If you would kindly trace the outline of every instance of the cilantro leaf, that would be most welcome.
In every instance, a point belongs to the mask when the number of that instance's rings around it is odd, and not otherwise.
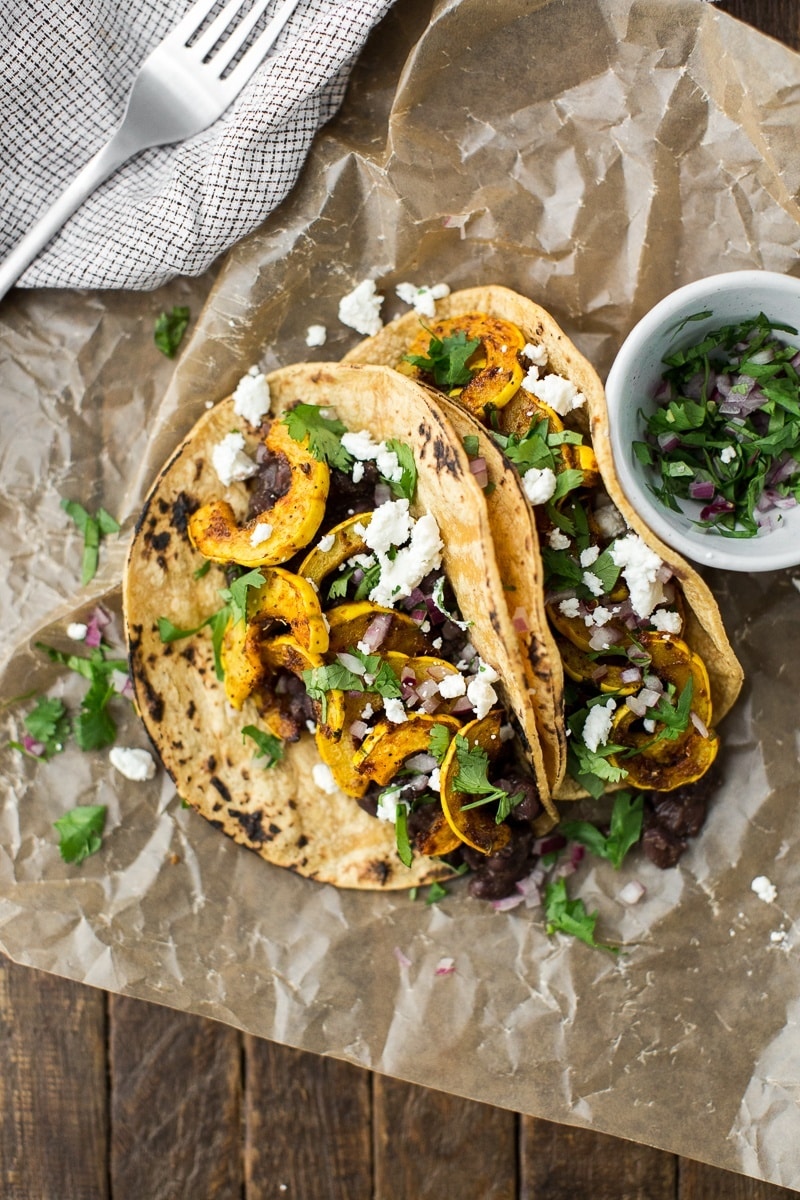
[[[642,826],[644,797],[641,793],[633,794],[627,791],[620,791],[615,796],[609,831],[606,835],[593,823],[582,821],[567,821],[559,824],[559,830],[564,836],[585,846],[593,853],[610,861],[616,870],[620,867],[628,850],[640,839]]]
[[[154,341],[158,349],[169,358],[174,358],[188,326],[190,318],[190,308],[183,306],[175,306],[168,312],[162,312],[156,321],[154,329]]]
[[[86,586],[94,577],[98,568],[100,539],[103,535],[119,532],[120,524],[101,507],[94,517],[78,502],[62,498],[61,507],[73,521],[84,539],[81,581],[82,586]]]
[[[477,435],[468,434],[463,436],[462,440],[465,451],[469,458],[474,458],[479,456],[480,450],[480,443]]]
[[[587,913],[584,903],[581,899],[570,899],[567,893],[565,878],[561,878],[547,884],[545,891],[545,906],[546,930],[548,934],[562,932],[573,936],[592,947],[604,948],[614,953],[618,952],[616,948],[597,942],[595,938],[595,928],[599,912]]]
[[[24,720],[25,727],[32,738],[44,746],[44,751],[39,757],[48,759],[63,749],[63,745],[69,734],[70,725],[67,711],[61,699],[56,697],[41,696],[36,705]]]
[[[317,460],[327,462],[329,466],[336,467],[345,472],[350,472],[354,460],[341,444],[341,435],[347,431],[345,425],[336,418],[326,417],[318,406],[305,403],[299,403],[281,418],[293,440],[301,442],[308,438],[309,449]]]
[[[408,829],[408,805],[401,801],[396,807],[395,825],[397,853],[402,863],[407,867],[412,866],[413,852],[409,838]]]
[[[663,693],[655,706],[647,710],[647,716],[661,723],[663,727],[654,737],[653,742],[661,740],[674,741],[686,730],[690,722],[691,704],[693,693],[693,678],[690,674],[682,691],[677,704],[673,704],[669,692]]]
[[[447,888],[435,880],[429,887],[425,902],[427,906],[438,902],[443,899],[448,895]]]
[[[247,620],[248,591],[253,588],[259,588],[267,582],[264,576],[259,569],[253,569],[241,575],[231,583],[230,588],[219,589],[219,594],[228,607],[232,625]]]
[[[467,794],[477,795],[482,798],[462,806],[462,811],[495,802],[498,806],[495,819],[499,825],[524,798],[522,792],[512,795],[490,783],[488,779],[489,755],[479,746],[470,748],[467,739],[457,733],[456,738],[456,758],[458,765],[458,772],[453,782],[454,790]]]
[[[401,478],[397,480],[387,480],[393,493],[397,497],[412,500],[416,489],[417,477],[417,471],[412,449],[408,444],[396,439],[387,439],[386,443],[387,449],[396,455],[402,472]]]
[[[248,725],[242,728],[243,742],[246,737],[250,737],[255,742],[256,748],[254,758],[266,757],[268,761],[264,764],[266,769],[274,767],[283,757],[284,750],[282,740],[275,735],[252,725]]]
[[[425,373],[432,376],[436,386],[449,389],[466,386],[476,372],[467,365],[469,359],[480,345],[480,339],[467,340],[466,334],[462,329],[454,334],[441,339],[432,334],[426,355],[405,355],[404,359]]]
[[[74,733],[76,741],[81,749],[85,751],[99,749],[113,744],[116,738],[116,724],[108,709],[109,702],[117,693],[107,678],[102,674],[94,678],[82,701],[80,711],[74,721]]]
[[[59,848],[63,861],[70,863],[80,863],[88,856],[95,853],[100,849],[107,811],[106,805],[77,806],[53,823],[60,836]]]
[[[449,747],[451,739],[451,733],[448,727],[442,724],[435,724],[431,729],[429,733],[429,750],[431,754],[437,761],[441,765]]]

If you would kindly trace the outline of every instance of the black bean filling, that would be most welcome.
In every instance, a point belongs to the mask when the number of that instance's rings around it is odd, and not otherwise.
[[[265,708],[279,707],[287,730],[284,740],[295,743],[307,728],[307,722],[315,722],[316,718],[313,703],[302,680],[290,672],[280,668],[266,685],[262,686],[260,693]]]
[[[719,773],[713,770],[699,780],[668,792],[652,792],[646,795],[644,825],[642,840],[643,851],[648,859],[662,869],[674,866],[687,848],[689,840],[699,833],[704,823],[710,799],[719,784]]]
[[[248,519],[253,519],[272,508],[278,500],[290,490],[292,479],[291,467],[287,458],[283,455],[275,455],[269,452],[263,441],[259,446],[256,457],[259,469],[253,479],[249,496]]]
[[[332,528],[354,514],[373,511],[375,507],[375,488],[381,480],[374,462],[365,462],[363,478],[358,482],[354,482],[351,475],[335,467],[331,468],[329,488],[323,525],[325,530]]]

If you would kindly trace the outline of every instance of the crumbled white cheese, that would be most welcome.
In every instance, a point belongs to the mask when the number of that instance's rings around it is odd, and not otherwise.
[[[529,379],[531,371],[522,382],[522,386],[561,416],[565,416],[575,409],[585,404],[585,396],[579,392],[571,381],[555,374],[549,374],[540,379]]]
[[[570,539],[564,532],[557,528],[553,528],[550,533],[548,541],[550,547],[555,550],[563,550],[568,548],[570,544]]]
[[[236,480],[244,480],[253,476],[258,470],[257,464],[244,452],[245,440],[243,435],[238,432],[233,432],[226,435],[212,450],[212,465],[221,483],[226,487]]]
[[[330,767],[324,763],[320,762],[314,764],[312,768],[312,777],[315,784],[318,788],[327,794],[332,794],[339,790]]]
[[[625,532],[627,527],[622,515],[613,503],[609,501],[608,503],[600,504],[595,508],[594,515],[595,522],[602,536],[607,539],[611,539],[617,537]]]
[[[547,363],[547,351],[543,344],[535,345],[526,342],[522,352],[523,356],[538,367],[544,367]]]
[[[377,334],[384,325],[380,315],[380,310],[384,297],[378,294],[374,280],[368,279],[358,284],[355,289],[340,300],[338,311],[339,320],[363,335],[370,336]]]
[[[466,694],[475,712],[477,719],[482,719],[498,701],[497,693],[491,685],[499,680],[499,676],[495,670],[479,658],[479,666],[477,674],[471,678],[467,686]]]
[[[453,673],[448,673],[438,682],[438,690],[440,695],[445,699],[453,699],[466,693],[466,682],[464,678],[461,674]]]
[[[269,411],[271,399],[269,386],[265,376],[257,366],[253,366],[246,375],[241,378],[233,394],[234,412],[242,417],[254,427],[259,426],[263,418]]]
[[[393,482],[397,482],[401,480],[403,476],[403,469],[395,452],[388,449],[382,443],[375,459],[376,465],[380,475],[386,480]]]
[[[429,788],[433,791],[439,792],[441,787],[440,774],[440,768],[437,767],[431,772],[428,783]]]
[[[657,576],[663,565],[657,554],[647,546],[638,534],[630,533],[612,544],[610,554],[614,563],[621,568],[623,577],[628,588],[633,611],[640,617],[649,618],[654,609],[665,601],[663,585]]]
[[[401,698],[388,698],[384,700],[384,713],[388,721],[394,724],[399,724],[407,721],[407,715]]]
[[[326,553],[332,549],[336,539],[334,533],[330,533],[320,538],[317,544],[319,550]]]
[[[273,525],[267,522],[258,521],[253,529],[250,538],[250,545],[254,548],[268,540],[272,533],[273,529]]]
[[[408,511],[409,503],[405,498],[394,501],[390,501],[376,509],[363,536],[368,547],[375,552],[380,568],[380,578],[368,597],[375,603],[391,607],[397,600],[407,597],[428,573],[441,565],[441,553],[443,545],[435,518],[430,514],[424,514],[415,522]],[[394,558],[389,559],[389,551],[396,549]]]
[[[594,753],[600,745],[604,745],[608,740],[613,718],[613,713],[616,707],[616,701],[611,697],[605,705],[595,705],[590,708],[582,732],[583,741],[588,749]]]
[[[374,460],[381,444],[376,443],[368,429],[359,431],[346,431],[341,438],[341,446],[354,458],[361,461]]]
[[[88,626],[83,623],[72,623],[67,626],[66,634],[71,640],[80,641],[84,641],[88,631]]]
[[[401,301],[413,307],[418,314],[433,320],[435,316],[435,302],[446,297],[450,294],[450,287],[445,283],[436,284],[430,287],[424,285],[419,287],[413,284],[407,282],[396,285],[396,294]]]
[[[721,451],[719,457],[722,462],[728,464],[736,458],[736,449],[731,445],[727,445]]]
[[[583,550],[580,555],[580,563],[585,569],[590,566],[598,559],[600,552],[600,547],[597,545],[590,545]]]
[[[570,597],[561,601],[558,606],[562,614],[569,619],[578,618],[580,611],[580,600],[576,597]]]
[[[604,594],[605,589],[602,581],[594,572],[588,571],[584,571],[582,575],[582,582],[596,598]]]
[[[358,483],[362,480],[365,472],[365,468],[364,463],[360,461],[356,461],[353,465],[351,475],[353,482]]]
[[[380,794],[378,801],[376,815],[378,819],[394,824],[396,821],[397,811],[400,804],[407,807],[407,803],[399,798],[403,787],[397,787],[392,789],[387,789]]]
[[[360,716],[362,720],[367,721],[374,715],[374,709],[371,703],[367,702],[363,710],[361,711]]]
[[[342,435],[341,442],[344,449],[358,462],[374,461],[381,476],[388,481],[397,482],[402,478],[403,471],[396,453],[389,449],[385,441],[376,443],[367,429],[355,432],[348,432]],[[353,471],[353,478],[357,483],[363,476],[363,467],[356,480],[355,467]]]
[[[141,782],[154,778],[156,767],[155,762],[152,756],[147,750],[136,748],[128,748],[120,746],[113,746],[109,752],[109,761],[116,770],[126,778],[132,781]]]
[[[612,616],[612,611],[606,607],[597,605],[591,613],[592,623],[599,628],[608,623]]]
[[[643,720],[643,725],[646,732],[651,734],[655,732],[656,727],[656,723],[654,719],[647,718]]]
[[[677,634],[681,632],[682,624],[680,613],[664,609],[658,609],[652,613],[650,620],[652,625],[657,629],[663,632]]]
[[[531,504],[535,505],[547,503],[552,497],[556,489],[556,476],[552,469],[531,467],[522,475],[522,485],[526,495]]]
[[[364,537],[366,545],[378,555],[384,555],[394,546],[399,547],[406,543],[411,533],[413,521],[409,511],[409,501],[403,498],[381,505],[373,514],[368,527],[356,526],[355,531]]]
[[[327,331],[325,326],[321,324],[313,324],[308,327],[306,334],[305,342],[308,347],[319,347],[325,344],[327,336]]]
[[[751,888],[756,895],[763,901],[767,903],[773,903],[777,896],[777,890],[768,877],[762,875],[754,878],[751,884]]]

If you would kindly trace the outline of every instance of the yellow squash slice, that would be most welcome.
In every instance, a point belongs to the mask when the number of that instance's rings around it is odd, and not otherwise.
[[[347,651],[364,639],[367,630],[375,618],[382,615],[392,616],[388,631],[380,644],[379,652],[383,657],[390,651],[397,651],[410,656],[424,654],[431,649],[429,639],[420,629],[419,625],[406,614],[368,601],[351,601],[326,610],[329,623],[329,649],[331,654]]]
[[[516,326],[502,319],[479,313],[469,313],[462,316],[435,322],[421,330],[409,349],[409,355],[427,357],[432,337],[442,340],[463,332],[467,341],[479,340],[480,344],[466,365],[477,371],[463,388],[453,389],[449,394],[457,398],[460,404],[475,416],[483,419],[486,405],[490,404],[495,408],[502,408],[518,390],[525,373],[519,361],[519,355],[525,343],[522,333]],[[416,378],[425,378],[427,373],[405,360],[397,368],[402,372]]]
[[[354,515],[330,530],[327,537],[333,537],[333,543],[324,552],[317,543],[308,554],[298,569],[299,575],[314,582],[321,589],[324,578],[353,556],[365,552],[367,548],[362,535],[356,532],[355,526],[367,528],[373,513],[368,512]]]
[[[457,755],[458,743],[454,736],[441,765],[440,780],[442,809],[451,828],[461,841],[482,853],[489,855],[502,849],[510,841],[510,831],[505,823],[498,824],[483,808],[464,808],[478,797],[456,790],[455,783],[460,771]],[[485,751],[490,762],[496,757],[502,745],[500,734],[502,715],[498,710],[494,710],[482,718],[469,722],[463,726],[458,736],[466,741],[470,749],[478,747]]]
[[[431,729],[437,725],[443,725],[454,734],[461,726],[457,719],[447,715],[415,714],[397,725],[382,718],[366,736],[355,755],[354,768],[364,778],[384,786],[391,782],[404,761],[413,754],[429,751]]]

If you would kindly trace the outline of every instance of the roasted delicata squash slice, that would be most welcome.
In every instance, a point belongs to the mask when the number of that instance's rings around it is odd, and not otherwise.
[[[379,720],[366,736],[354,757],[354,769],[365,779],[384,786],[392,780],[405,760],[414,754],[427,751],[430,744],[430,733],[434,726],[442,725],[454,733],[461,727],[459,721],[451,716],[439,715],[415,714],[399,724],[395,724],[385,719]]]
[[[324,654],[328,648],[329,640],[327,620],[322,611],[316,589],[308,580],[282,568],[274,567],[263,571],[265,582],[253,593],[248,606],[248,636],[260,639],[266,626],[273,621],[283,622],[289,626],[293,637],[302,648],[312,654]]]
[[[266,669],[259,652],[258,646],[248,642],[248,630],[245,620],[229,622],[224,633],[220,649],[220,660],[224,675],[224,687],[227,700],[235,709],[240,710],[246,700],[255,690],[265,677]]]
[[[312,540],[324,516],[330,476],[327,464],[317,460],[308,448],[308,438],[299,443],[292,438],[283,422],[273,421],[264,442],[270,455],[287,459],[291,472],[291,482],[288,490],[270,507],[239,526],[231,505],[226,500],[214,500],[198,509],[188,520],[188,532],[192,543],[204,557],[218,563],[236,563],[248,569],[284,563]]]
[[[352,557],[365,552],[367,548],[361,533],[355,532],[357,528],[362,529],[369,524],[373,513],[357,513],[329,530],[325,538],[320,540],[328,547],[324,551],[319,543],[315,545],[302,562],[298,570],[299,575],[314,582],[320,589],[325,578]]]
[[[558,638],[557,642],[566,674],[576,682],[590,682],[596,685],[600,691],[624,696],[638,691],[641,686],[641,677],[631,680],[623,680],[623,672],[631,669],[631,664],[628,660],[594,657],[580,649],[566,638]]]
[[[658,742],[658,754],[649,749],[640,747],[637,753],[630,758],[624,758],[620,755],[609,755],[609,761],[616,766],[623,766],[627,773],[625,784],[646,790],[669,791],[693,782],[701,778],[713,764],[719,748],[719,740],[715,732],[710,730],[705,736],[693,729],[686,737],[675,742]],[[611,733],[618,743],[639,739],[642,735],[632,734],[623,727],[630,722],[623,719]]]
[[[409,684],[419,697],[419,703],[425,704],[428,699],[436,701],[435,713],[447,713],[453,708],[462,692],[452,698],[444,698],[438,691],[438,684],[448,676],[463,678],[455,665],[441,658],[429,655],[421,655],[412,657],[396,652],[388,652],[385,657],[399,679]]]
[[[475,372],[466,385],[452,389],[449,394],[458,397],[459,403],[474,415],[483,418],[487,403],[496,408],[502,408],[518,390],[525,373],[518,357],[524,346],[524,339],[519,329],[507,321],[481,313],[469,313],[456,318],[433,322],[429,327],[423,327],[409,349],[408,356],[398,368],[401,372],[424,380],[429,373],[423,366],[408,361],[408,357],[424,359],[430,355],[431,342],[434,338],[440,341],[463,334],[465,342],[476,341],[480,343],[468,361],[469,369]]]
[[[421,854],[438,857],[450,853],[458,848],[461,840],[450,826],[441,809],[434,818],[425,834],[415,840],[416,848]]]
[[[397,651],[409,656],[424,654],[431,650],[430,641],[411,617],[402,612],[366,601],[351,601],[326,610],[329,626],[329,650],[331,654],[345,652],[368,639],[368,633],[376,620],[385,622],[386,629],[379,643],[381,655],[385,656],[388,651]]]
[[[497,852],[509,843],[510,835],[507,824],[499,824],[482,808],[467,808],[477,797],[458,790],[456,786],[461,768],[458,757],[459,742],[465,742],[469,749],[479,748],[485,752],[490,762],[498,755],[502,745],[500,734],[503,714],[494,710],[484,717],[465,724],[451,741],[441,765],[440,774],[441,803],[444,814],[451,828],[460,840],[474,849],[487,855]]]
[[[318,723],[315,735],[316,746],[320,758],[330,769],[334,779],[341,790],[352,797],[358,798],[366,794],[371,779],[357,770],[355,762],[358,752],[351,728],[369,702],[374,710],[382,700],[371,693],[348,694],[338,690],[327,692],[325,716]]]

